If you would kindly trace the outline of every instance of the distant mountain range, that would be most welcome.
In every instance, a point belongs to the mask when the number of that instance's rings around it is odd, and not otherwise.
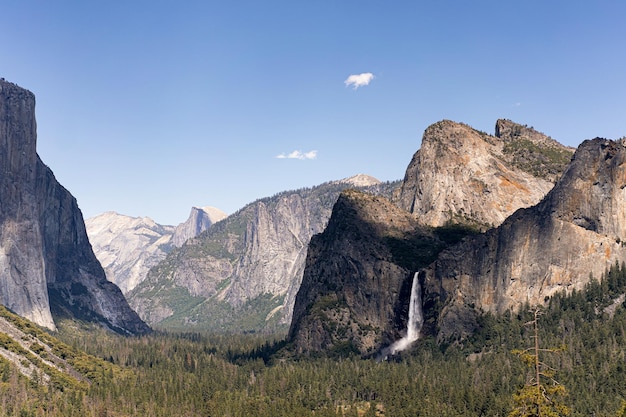
[[[226,213],[212,207],[193,207],[188,219],[176,227],[158,224],[148,217],[130,217],[113,212],[109,212],[90,218],[85,221],[88,236],[97,257],[104,268],[108,279],[118,285],[124,294],[135,288],[145,277],[149,269],[158,264],[175,247],[180,247],[188,239],[196,236],[207,229],[216,222],[226,217]]]
[[[286,330],[290,322],[293,305],[303,272],[306,252],[311,236],[323,230],[338,195],[343,189],[355,187],[390,195],[398,184],[381,183],[372,177],[360,175],[348,179],[330,182],[311,188],[283,192],[251,203],[196,237],[188,240],[182,247],[172,250],[165,259],[149,271],[145,280],[127,294],[128,301],[151,325],[173,328],[198,329],[241,332]]]

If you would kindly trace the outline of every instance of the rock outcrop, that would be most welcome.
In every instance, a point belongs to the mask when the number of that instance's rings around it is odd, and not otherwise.
[[[297,295],[289,337],[296,354],[307,354],[323,352],[341,355],[352,352],[367,356],[373,355],[394,340],[399,338],[406,325],[413,272],[431,262],[444,245],[429,228],[423,226],[410,214],[398,208],[386,199],[353,190],[347,190],[342,193],[334,207],[329,223],[323,233],[314,236],[310,243],[302,285]]]
[[[174,226],[164,226],[158,224],[148,217],[131,217],[112,212],[107,212],[100,215],[87,219],[85,223],[88,235],[95,254],[105,270],[108,280],[115,283],[125,294],[137,286],[145,277],[150,268],[158,264],[172,248],[172,236],[175,230]]]
[[[414,214],[424,223],[433,226],[441,226],[451,223],[458,223],[472,225],[484,230],[500,224],[517,209],[534,205],[551,189],[557,177],[569,163],[573,150],[532,129],[504,120],[498,120],[496,124],[496,136],[492,136],[463,124],[445,120],[429,126],[424,133],[421,147],[414,155],[408,167],[396,202],[402,208]]]
[[[516,210],[536,204],[551,188],[571,160],[572,150],[531,129],[506,120],[496,122],[496,137],[475,130],[466,125],[449,121],[435,123],[426,130],[421,148],[414,156],[407,170],[405,178],[393,201],[403,209],[393,209],[383,199],[359,198],[350,194],[342,195],[335,208],[326,230],[311,241],[301,289],[297,296],[289,339],[296,353],[324,352],[334,354],[340,349],[371,355],[398,339],[405,328],[414,273],[436,258],[445,247],[452,247],[442,255],[453,259],[462,258],[461,266],[479,260],[481,247],[472,252],[464,244],[453,246],[468,235],[477,235],[472,242],[483,237],[476,232],[501,223]],[[440,307],[447,297],[440,288],[434,289],[433,279],[423,272],[418,280],[421,286],[429,285],[428,291],[421,291],[425,319],[421,332],[433,333],[438,331]],[[400,224],[408,225],[403,237],[397,232],[393,247],[385,236]],[[391,255],[399,247],[403,248],[404,260]],[[381,322],[362,318],[380,316]],[[456,318],[459,323],[466,317],[459,313]],[[373,305],[386,307],[376,312]],[[383,283],[379,283],[381,274],[387,277]],[[377,216],[382,210],[387,216]]]
[[[4,80],[0,80],[0,230],[0,302],[18,314],[44,327],[55,329],[54,316],[67,315],[97,322],[123,333],[143,333],[149,331],[148,326],[131,310],[118,287],[106,280],[104,272],[90,247],[81,213],[73,196],[56,181],[52,172],[39,158],[36,152],[35,98],[32,93]]]
[[[553,190],[536,206],[518,211],[497,228],[465,240],[458,245],[442,252],[437,261],[420,273],[427,292],[439,296],[443,306],[438,322],[440,340],[465,336],[475,328],[475,315],[485,312],[502,313],[508,310],[516,310],[525,304],[537,305],[556,292],[564,290],[582,289],[592,276],[598,279],[613,263],[626,261],[626,250],[622,242],[626,239],[626,148],[623,143],[600,139],[582,142],[571,163]]]
[[[216,222],[226,217],[225,213],[218,209],[211,207],[193,207],[187,220],[177,226],[160,225],[148,217],[134,217],[123,215],[113,212],[108,212],[85,220],[87,232],[95,254],[105,270],[108,280],[117,284],[125,295],[132,290],[145,279],[149,270],[163,260],[173,248],[182,246],[187,240],[196,236],[208,229]]]
[[[354,186],[351,180],[326,183],[312,188],[286,192],[253,202],[216,224],[198,237],[190,239],[181,248],[173,250],[163,261],[149,272],[147,279],[128,295],[130,303],[149,324],[169,327],[192,326],[211,330],[252,331],[285,328],[290,324],[295,296],[299,288],[305,263],[307,247],[312,235],[322,232],[330,216],[332,207],[341,191]],[[398,184],[376,184],[364,188],[378,190],[382,193],[390,193]],[[359,177],[358,182],[372,183],[372,179]]]
[[[172,244],[177,247],[181,246],[189,239],[197,236],[209,228],[215,223],[227,217],[227,214],[216,208],[208,206],[204,207],[192,207],[189,217],[185,222],[177,226],[172,237]]]

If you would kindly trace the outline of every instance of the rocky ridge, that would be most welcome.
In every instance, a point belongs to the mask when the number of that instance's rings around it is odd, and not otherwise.
[[[449,121],[438,122],[426,129],[421,149],[414,155],[399,191],[393,195],[393,201],[405,210],[393,210],[380,200],[362,204],[353,203],[353,210],[335,209],[326,232],[312,239],[301,289],[298,294],[289,339],[295,353],[333,352],[343,349],[367,356],[382,349],[403,334],[406,323],[412,278],[417,271],[428,266],[430,261],[448,256],[450,261],[459,258],[459,268],[481,260],[483,246],[467,246],[467,241],[478,241],[486,235],[476,233],[492,224],[507,224],[506,218],[521,208],[538,203],[568,167],[572,151],[533,129],[500,119],[496,124],[496,137],[477,131],[466,125]],[[397,221],[406,222],[406,216],[413,216],[421,246],[409,245],[406,240],[396,240],[395,245],[404,245],[404,265],[397,258],[385,256],[395,247],[388,247],[389,240],[371,233],[364,237],[355,232],[342,235],[331,231],[330,225],[346,224],[357,230],[393,228]],[[421,292],[425,319],[422,332],[446,334],[439,315],[449,293],[433,287],[435,281],[422,272],[419,278],[420,285],[427,287]],[[386,288],[375,288],[370,284],[379,280],[383,269],[373,267],[380,263],[380,257],[393,264],[387,270],[402,267],[402,280],[396,279],[388,282]],[[470,323],[473,317],[465,312],[450,316],[449,329],[463,328],[465,316]],[[361,323],[360,317],[370,317],[379,314],[386,318],[386,322],[373,326]],[[392,314],[377,312],[371,305],[391,303],[397,307]],[[511,151],[508,146],[519,141],[532,150],[519,154]],[[390,214],[384,219],[365,214],[377,212],[376,203]],[[371,289],[367,297],[354,297],[360,287]],[[468,283],[467,298],[463,299],[469,306],[472,302],[472,288]],[[452,273],[449,269],[440,274],[444,282]],[[507,240],[509,235],[502,233],[500,240]],[[412,265],[407,264],[405,259],[413,259]],[[344,205],[353,199],[340,200]],[[354,218],[362,219],[357,226]],[[339,335],[350,335],[347,340]],[[403,290],[397,290],[401,281]],[[345,301],[357,299],[358,303]],[[547,247],[540,247],[547,254]]]
[[[326,225],[334,203],[341,191],[354,186],[351,181],[328,182],[316,187],[280,193],[251,203],[172,252],[158,265],[149,272],[147,279],[128,295],[130,302],[143,318],[152,324],[169,327],[191,327],[244,332],[283,328],[290,323],[295,296],[301,282],[308,244],[312,235],[321,232]],[[378,184],[365,187],[388,195],[398,184]],[[359,178],[360,181],[372,182],[371,178]]]
[[[472,332],[476,325],[476,316],[484,312],[502,313],[508,310],[516,310],[525,304],[537,305],[556,292],[582,289],[592,276],[598,280],[612,264],[626,262],[626,250],[622,242],[626,237],[626,148],[623,143],[600,139],[582,142],[571,163],[553,190],[536,206],[518,211],[497,228],[471,238],[441,253],[437,261],[420,272],[426,292],[438,296],[443,306],[438,322],[440,340],[464,336]]]
[[[178,225],[174,231],[172,238],[172,244],[177,247],[181,246],[189,239],[195,237],[209,228],[215,223],[227,217],[227,214],[216,208],[207,206],[205,207],[192,207],[189,217],[185,222]]]
[[[163,260],[174,247],[180,247],[190,238],[195,237],[226,216],[221,210],[211,207],[193,207],[187,220],[177,226],[160,225],[148,217],[134,217],[123,215],[113,212],[108,212],[85,220],[87,232],[95,254],[105,270],[108,279],[118,285],[124,294],[128,293],[144,280],[149,270]]]
[[[145,277],[149,269],[163,259],[171,249],[171,242],[175,227],[171,226],[161,226],[148,217],[131,217],[112,212],[107,212],[100,215],[87,219],[85,223],[88,235],[95,254],[105,270],[107,278],[118,286],[124,294],[136,287]]]
[[[289,337],[298,355],[324,351],[341,355],[353,352],[366,356],[374,355],[383,346],[400,337],[402,330],[406,328],[406,320],[408,313],[408,300],[414,271],[432,261],[444,244],[429,227],[423,226],[410,214],[398,208],[387,199],[353,190],[346,190],[339,196],[326,229],[320,234],[313,236],[310,242],[302,284],[297,295]]]
[[[395,200],[400,207],[414,214],[424,223],[433,226],[442,226],[449,223],[469,224],[484,230],[497,225],[518,209],[536,204],[552,187],[556,179],[568,164],[573,150],[530,128],[505,120],[498,120],[496,124],[496,136],[492,136],[461,123],[443,120],[428,127],[424,133],[421,147],[414,155],[407,169],[400,191]]]
[[[35,98],[33,93],[0,79],[0,164],[3,174],[0,178],[0,268],[2,278],[0,284],[0,302],[20,315],[44,327],[55,329],[54,316],[69,316],[96,322],[123,333],[143,333],[150,330],[130,308],[118,287],[107,281],[103,270],[93,253],[87,237],[82,215],[73,196],[57,182],[52,172],[39,158],[36,152]]]

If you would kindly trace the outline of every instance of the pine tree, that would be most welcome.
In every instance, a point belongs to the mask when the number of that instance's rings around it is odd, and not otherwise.
[[[523,362],[533,369],[533,376],[513,397],[515,405],[513,410],[509,413],[509,417],[555,417],[568,416],[570,412],[569,408],[561,402],[561,398],[566,396],[567,392],[564,386],[557,382],[554,378],[555,371],[540,360],[540,352],[556,352],[562,349],[544,349],[540,348],[538,332],[538,319],[541,311],[537,308],[534,312],[534,319],[525,324],[533,326],[533,332],[534,346],[523,350],[514,350],[513,354],[519,355]]]

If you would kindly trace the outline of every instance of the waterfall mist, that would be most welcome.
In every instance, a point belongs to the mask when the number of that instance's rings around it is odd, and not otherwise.
[[[412,343],[418,340],[423,321],[421,286],[418,277],[418,273],[415,273],[413,279],[409,307],[409,314],[407,324],[407,332],[405,336],[393,343],[393,344],[382,350],[380,358],[384,360],[386,358],[390,355],[393,355],[408,348]]]

